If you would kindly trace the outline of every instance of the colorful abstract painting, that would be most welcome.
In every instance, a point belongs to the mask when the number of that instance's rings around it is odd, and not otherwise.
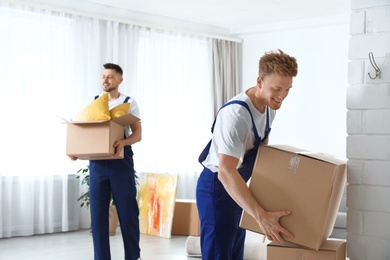
[[[171,233],[177,187],[178,175],[168,174],[144,173],[140,173],[138,177],[139,185],[138,197],[137,198],[140,211],[139,220],[140,218],[140,233],[145,234],[167,238],[171,238]]]

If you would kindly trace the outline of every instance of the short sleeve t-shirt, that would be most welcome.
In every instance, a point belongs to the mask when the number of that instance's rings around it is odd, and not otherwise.
[[[135,99],[131,97],[130,98],[128,101],[130,104],[130,109],[129,114],[131,114],[139,118],[141,118],[139,107]],[[120,94],[120,95],[117,99],[109,101],[109,110],[123,103],[125,100],[127,96],[121,93]],[[131,129],[130,126],[125,126],[125,132],[127,138],[131,133]]]
[[[243,106],[239,104],[231,104],[221,109],[218,113],[215,124],[209,153],[202,164],[214,172],[218,172],[219,159],[219,155],[222,154],[228,155],[240,159],[237,168],[240,166],[247,151],[254,147],[255,136],[253,130],[253,124],[248,110]],[[260,138],[264,137],[267,124],[267,111],[263,114],[258,111],[254,106],[252,102],[245,92],[244,91],[230,100],[240,100],[247,103],[251,111]],[[276,111],[269,108],[269,114],[270,126],[275,116]]]

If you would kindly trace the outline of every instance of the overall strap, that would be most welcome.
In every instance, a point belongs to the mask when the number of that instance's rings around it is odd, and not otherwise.
[[[250,115],[253,127],[255,138],[255,143],[257,142],[261,142],[264,138],[262,140],[258,134],[258,132],[254,121],[253,116],[249,107],[247,103],[243,101],[239,100],[232,100],[232,101],[225,103],[219,110],[217,114],[218,116],[219,111],[223,108],[228,105],[235,104],[239,104],[245,107],[248,111]],[[216,116],[212,126],[211,131],[213,133],[214,128],[216,121],[217,116]],[[269,127],[269,113],[268,113],[267,114],[267,130]],[[268,112],[268,107],[267,105],[267,112]],[[267,136],[268,136],[267,132],[266,135]]]
[[[211,131],[213,133],[217,117],[218,114],[221,109],[228,105],[235,104],[239,104],[245,107],[248,111],[251,117],[255,139],[254,144],[255,148],[259,147],[264,140],[267,139],[271,129],[270,127],[269,114],[269,109],[267,105],[267,124],[265,132],[265,136],[262,138],[260,138],[259,134],[258,134],[256,126],[254,121],[253,116],[247,103],[243,101],[239,100],[233,100],[231,101],[226,103],[219,109],[215,118],[212,126]],[[212,140],[211,139],[201,153],[198,159],[198,160],[201,164],[206,158],[210,148]]]
[[[130,97],[128,96],[127,96],[124,101],[123,103],[127,103],[129,101]],[[124,132],[124,137],[126,140],[126,135]],[[131,146],[130,147],[131,149]]]
[[[270,123],[270,113],[268,105],[266,108],[267,108],[266,111],[267,115],[267,119],[265,132],[265,136],[261,139],[261,143],[266,139],[267,139],[271,130]]]
[[[94,99],[96,100],[99,96],[100,95],[96,95]]]

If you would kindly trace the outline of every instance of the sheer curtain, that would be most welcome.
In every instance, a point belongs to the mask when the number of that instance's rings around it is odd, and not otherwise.
[[[211,65],[211,40],[182,35],[175,33],[166,33],[153,30],[144,30],[140,33],[139,44],[139,50],[137,60],[138,75],[134,75],[133,86],[138,86],[135,90],[134,95],[142,105],[143,140],[135,146],[136,150],[135,159],[137,172],[153,172],[179,174],[177,197],[195,199],[195,185],[201,166],[197,161],[199,154],[209,137],[209,131],[212,121],[212,107],[213,103],[212,96]]]
[[[0,152],[0,237],[28,235],[72,230],[89,227],[88,213],[79,207],[77,200],[82,188],[75,176],[77,170],[86,165],[87,161],[70,161],[65,154],[66,126],[62,118],[68,118],[85,104],[86,100],[101,92],[102,63],[111,62],[120,64],[124,70],[124,81],[120,87],[120,91],[134,97],[140,105],[143,128],[143,140],[134,146],[136,171],[141,172],[174,173],[179,175],[178,198],[195,198],[195,181],[201,169],[197,159],[199,153],[210,137],[210,128],[213,118],[212,62],[212,40],[208,38],[150,29],[132,25],[46,10],[0,1],[0,68],[2,76],[2,99],[0,103],[3,123],[0,136],[1,147]]]
[[[111,21],[107,21],[0,1],[0,68],[2,72],[2,101],[0,107],[3,112],[3,125],[0,136],[1,147],[0,152],[0,237],[28,235],[72,230],[89,227],[88,212],[80,208],[77,200],[81,188],[75,174],[80,168],[87,165],[89,161],[70,161],[65,155],[66,126],[63,119],[69,118],[95,95],[101,92],[102,63],[111,62],[120,64],[124,70],[124,81],[120,87],[120,91],[134,97],[140,105],[143,128],[143,140],[134,146],[136,172],[170,173],[179,175],[177,198],[195,199],[195,185],[202,166],[196,161],[199,153],[210,138],[210,129],[213,119],[212,110],[237,93],[237,43],[147,28]]]
[[[74,55],[69,55],[69,49],[72,44],[71,30],[73,21],[63,14],[54,14],[48,11],[18,6],[0,2],[0,68],[2,76],[1,92],[3,97],[0,106],[4,120],[1,129],[0,139],[1,145],[0,154],[0,210],[1,216],[0,237],[28,235],[76,229],[84,224],[79,218],[79,208],[77,204],[78,190],[77,181],[74,175],[67,174],[77,172],[77,163],[71,165],[64,155],[65,124],[56,116],[58,108],[67,109],[70,104],[75,102],[75,98],[70,99],[75,89],[69,86],[76,86],[77,81],[71,68],[75,61]]]

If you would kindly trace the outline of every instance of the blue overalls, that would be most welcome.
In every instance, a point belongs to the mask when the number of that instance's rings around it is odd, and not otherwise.
[[[133,159],[133,152],[131,146],[124,146],[124,159],[100,160],[90,160],[89,168],[90,172],[90,206],[92,233],[94,248],[94,260],[110,260],[109,227],[109,213],[110,193],[112,192],[113,197],[117,210],[124,245],[125,259],[132,260],[140,258],[140,251],[139,242],[140,238],[139,219],[139,210],[136,198],[137,193],[135,179],[135,173]],[[123,103],[128,102],[129,98],[128,96]]]
[[[196,196],[197,204],[201,227],[200,235],[202,260],[242,260],[244,255],[245,230],[239,227],[239,224],[242,212],[241,208],[228,194],[221,183],[218,178],[218,172],[213,172],[205,166],[197,182]],[[230,104],[239,104],[245,107],[249,111],[252,121],[255,138],[254,147],[246,153],[240,168],[238,170],[243,179],[247,182],[251,176],[258,149],[264,140],[268,138],[269,133],[271,129],[269,122],[269,109],[267,106],[267,120],[264,139],[259,137],[252,114],[247,103],[239,100],[232,100],[221,107],[221,109]],[[211,143],[211,139],[199,157],[199,162],[203,162],[208,154]],[[216,119],[215,118],[211,131],[213,132]]]

